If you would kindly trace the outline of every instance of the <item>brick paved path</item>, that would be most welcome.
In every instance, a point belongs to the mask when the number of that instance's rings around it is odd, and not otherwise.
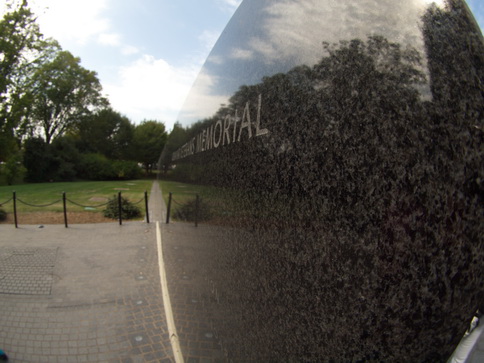
[[[11,248],[2,248],[0,255],[0,293],[7,294],[42,295],[50,295],[53,280],[52,275],[57,253],[57,248],[45,249],[47,248],[27,248],[23,249]]]
[[[0,225],[0,347],[8,353],[12,362],[174,362],[171,346],[169,342],[160,286],[154,221],[164,221],[164,207],[158,184],[154,183],[150,199],[150,224],[141,222],[83,225],[71,225],[67,230],[63,225],[25,226],[16,229],[11,225]],[[209,282],[205,279],[207,266],[200,264],[203,245],[197,245],[203,226],[199,229],[179,223],[162,226],[167,275],[177,329],[185,362],[221,362],[227,360],[212,326],[213,312],[209,308],[211,296]]]
[[[226,361],[226,356],[216,330],[214,330],[213,321],[218,318],[214,300],[213,287],[207,277],[207,272],[211,267],[204,256],[210,248],[209,244],[203,243],[211,230],[202,225],[197,228],[190,224],[180,223],[171,223],[167,225],[162,225],[162,231],[166,269],[174,316],[181,347],[186,362],[194,363],[201,362],[221,362]]]
[[[66,230],[63,225],[23,226],[17,229],[10,225],[0,225],[0,347],[8,353],[13,362],[175,362],[168,337],[160,286],[154,223],[148,224],[141,222],[126,223],[121,226],[114,222],[109,224],[73,225]],[[173,223],[161,225],[167,276],[177,330],[185,362],[195,363],[224,362],[235,353],[226,351],[226,346],[235,343],[213,328],[217,319],[227,319],[219,311],[220,305],[216,284],[208,277],[222,275],[210,265],[213,252],[217,250],[216,239],[209,226],[201,225],[197,228],[190,224]],[[150,199],[151,221],[160,220],[164,222],[163,205],[158,187],[155,182]],[[484,356],[484,335],[483,333],[468,362],[481,362]]]
[[[212,266],[206,263],[208,259],[204,257],[213,246],[209,242],[201,244],[201,241],[211,241],[210,234],[211,229],[201,224],[197,229],[192,223],[184,223],[172,222],[165,225],[166,207],[163,202],[158,184],[156,182],[151,190],[150,201],[151,219],[160,221],[164,258],[169,290],[176,328],[185,362],[194,363],[222,362],[227,361],[225,352],[222,350],[220,342],[212,326],[214,316],[211,286],[207,278],[207,272]]]
[[[172,362],[172,352],[168,339],[160,288],[154,227],[138,221],[120,226],[116,224],[76,225],[66,229],[62,225],[36,226],[23,226],[17,230],[9,225],[0,225],[0,348],[5,350],[14,362]]]

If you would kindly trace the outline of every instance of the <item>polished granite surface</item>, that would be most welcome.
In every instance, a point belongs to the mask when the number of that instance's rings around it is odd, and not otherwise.
[[[202,220],[210,239],[198,238],[206,250],[200,257],[207,283],[206,306],[214,312],[212,323],[228,359],[266,361],[445,361],[455,348],[484,297],[484,211],[483,108],[484,43],[481,32],[463,0],[429,1],[333,0],[244,0],[212,51],[190,93],[159,161],[165,178],[205,186],[200,202]]]

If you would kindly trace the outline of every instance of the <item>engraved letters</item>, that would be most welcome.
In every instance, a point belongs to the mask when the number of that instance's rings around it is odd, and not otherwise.
[[[238,115],[238,111],[236,108],[234,116],[227,115],[222,119],[217,120],[216,122],[205,129],[173,153],[172,158],[173,161],[184,158],[191,155],[213,149],[217,149],[220,146],[228,145],[232,142],[239,142],[244,139],[251,139],[253,135],[253,127],[255,126],[255,137],[268,134],[269,130],[261,127],[261,121],[260,117],[262,101],[262,96],[259,94],[256,115],[256,120],[255,125],[251,122],[251,114],[250,103],[246,101],[241,120]]]

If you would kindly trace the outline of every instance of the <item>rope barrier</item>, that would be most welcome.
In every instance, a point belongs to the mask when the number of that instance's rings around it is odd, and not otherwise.
[[[195,198],[194,200],[189,200],[185,203],[179,202],[173,198],[173,193],[169,192],[169,198],[167,210],[167,215],[166,222],[168,225],[170,218],[172,202],[180,208],[174,208],[174,212],[176,213],[176,217],[185,220],[194,220],[196,228],[198,226],[201,200],[198,194],[194,194]]]
[[[6,204],[13,200],[13,198],[8,199],[7,201],[0,203],[0,206],[3,206],[1,205]]]
[[[44,207],[48,207],[61,202],[62,200],[60,199],[54,202],[48,204],[40,205],[36,205],[27,203],[23,201],[17,197],[16,200],[25,205],[32,207],[40,207],[38,208]]]
[[[84,205],[76,202],[70,199],[66,198],[66,201],[77,206],[84,208],[97,208],[108,205],[110,203],[108,202],[96,205]],[[37,205],[28,203],[24,201],[17,197],[16,200],[25,205],[32,207],[48,207],[61,202],[63,200],[61,199],[60,199],[48,204]],[[146,199],[143,196],[139,201],[135,202],[132,202],[132,204],[139,204]],[[0,204],[1,205],[5,204],[13,200],[13,198],[11,198],[6,201],[1,203]]]
[[[188,204],[189,203],[182,203],[178,202],[173,198],[172,197],[172,201],[176,204],[180,206],[184,206]]]
[[[67,214],[67,210],[66,203],[68,202],[79,207],[84,208],[97,208],[109,205],[113,201],[112,199],[104,203],[99,204],[95,205],[85,205],[76,202],[67,198],[65,192],[62,193],[62,198],[47,204],[36,204],[28,203],[24,201],[16,196],[15,190],[13,193],[13,197],[2,203],[0,205],[8,203],[13,200],[13,212],[15,220],[15,227],[18,228],[17,217],[17,212],[16,203],[17,201],[27,206],[38,208],[47,207],[57,204],[62,202],[63,206],[65,227],[68,228]],[[141,202],[145,201],[146,222],[149,223],[148,206],[148,195],[146,190],[143,196],[139,201],[135,202],[129,202],[134,205],[140,204]],[[121,214],[121,192],[119,192],[118,197],[118,202],[120,225],[122,220]]]
[[[87,205],[83,205],[79,203],[73,201],[67,198],[66,197],[66,201],[67,201],[77,206],[84,208],[98,208],[106,205],[110,202],[108,202],[102,204],[90,206]]]
[[[132,202],[132,204],[136,205],[140,203],[145,200],[145,199],[144,195],[138,202]]]

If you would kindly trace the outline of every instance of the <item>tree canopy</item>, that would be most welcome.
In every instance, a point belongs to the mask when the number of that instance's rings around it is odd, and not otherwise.
[[[26,56],[29,52],[31,59],[41,43],[41,35],[32,13],[28,7],[27,1],[23,0],[15,9],[12,4],[9,10],[0,21],[0,160],[4,160],[11,154],[16,145],[14,136],[19,125],[25,115],[28,108],[28,100],[22,86],[25,76],[33,62]]]
[[[134,149],[133,151],[136,161],[142,163],[147,173],[151,172],[154,167],[157,163],[160,154],[166,142],[167,136],[164,124],[153,120],[147,120],[136,126],[134,133],[133,145]]]
[[[101,84],[95,71],[84,68],[80,59],[61,47],[54,39],[45,39],[26,0],[10,0],[7,12],[0,20],[0,171],[10,183],[24,171],[28,181],[69,180],[77,178],[125,178],[137,174],[138,163],[142,164],[147,172],[151,171],[166,141],[165,124],[157,121],[146,121],[136,126],[126,117],[111,108],[107,99],[103,96]],[[23,162],[27,170],[21,168]]]
[[[107,105],[108,101],[101,94],[101,85],[95,72],[87,70],[80,65],[80,59],[73,56],[69,51],[60,51],[52,61],[42,64],[33,75],[31,91],[33,100],[31,117],[33,125],[41,128],[46,142],[49,143],[58,136],[63,134],[89,114],[93,108]]]
[[[80,150],[84,152],[99,153],[104,155],[109,158],[116,159],[131,159],[131,142],[133,137],[134,127],[128,118],[115,111],[111,108],[104,108],[86,117],[77,125],[76,130],[77,136],[80,138],[79,143]]]

